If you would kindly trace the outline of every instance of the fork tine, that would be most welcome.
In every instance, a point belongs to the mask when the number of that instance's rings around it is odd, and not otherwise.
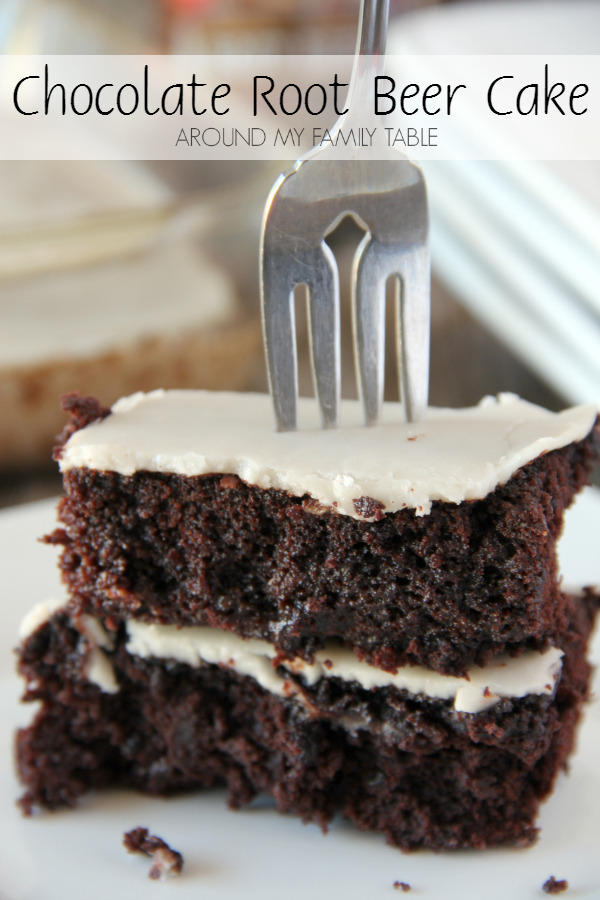
[[[359,246],[354,260],[353,309],[357,378],[366,424],[377,424],[383,399],[384,379],[384,352],[386,283],[389,277],[397,275],[396,302],[396,337],[400,394],[404,402],[407,422],[425,419],[428,399],[429,345],[429,253],[426,245],[393,245],[380,243],[366,234]]]
[[[356,252],[353,265],[352,294],[352,319],[353,323],[356,373],[359,395],[362,403],[366,425],[377,424],[383,399],[384,383],[385,286],[386,279],[381,272],[381,246],[366,233]]]
[[[298,385],[295,322],[293,303],[293,291],[295,284],[289,272],[269,243],[266,234],[262,250],[261,281],[263,333],[265,342],[268,374],[275,411],[277,431],[296,430]]]
[[[398,366],[401,385],[401,395],[404,401],[407,421],[418,422],[426,418],[428,399],[429,367],[429,330],[430,324],[429,303],[430,281],[429,254],[428,247],[422,244],[411,247],[403,247],[398,256],[394,274],[399,275],[400,285],[397,294],[397,332]]]
[[[308,289],[311,360],[316,394],[319,402],[322,424],[324,428],[336,427],[338,422],[341,378],[340,343],[339,280],[336,261],[328,245],[322,242],[320,246],[305,254],[305,260],[309,265],[309,273],[304,279]]]
[[[292,253],[289,245],[294,241],[282,241],[281,232],[267,221],[264,231],[261,269],[262,317],[269,379],[274,403],[278,431],[296,430],[297,424],[297,405],[298,387],[296,335],[293,290],[297,286],[305,283],[308,289],[311,362],[316,393],[318,397],[323,428],[335,427],[338,422],[341,377],[340,344],[339,283],[337,265],[330,249],[324,242],[312,247],[304,241],[300,252]]]

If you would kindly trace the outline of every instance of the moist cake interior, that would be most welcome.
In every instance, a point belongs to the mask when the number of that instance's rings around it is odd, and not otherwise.
[[[281,809],[325,826],[337,811],[403,849],[473,847],[534,841],[536,811],[568,757],[590,677],[584,653],[599,602],[590,590],[574,597],[560,590],[555,549],[564,511],[587,480],[600,448],[596,407],[580,407],[555,415],[507,394],[469,410],[433,410],[425,423],[406,425],[396,404],[389,406],[383,426],[367,430],[359,424],[357,403],[344,406],[345,425],[336,432],[321,432],[303,403],[304,429],[293,436],[273,432],[269,397],[177,391],[132,396],[108,410],[88,398],[69,398],[73,422],[57,452],[65,487],[56,531],[46,539],[62,547],[60,565],[69,596],[38,608],[23,624],[19,666],[28,683],[26,698],[44,702],[32,725],[17,737],[24,810],[73,804],[87,790],[117,783],[159,794],[226,783],[234,808],[267,790]]]

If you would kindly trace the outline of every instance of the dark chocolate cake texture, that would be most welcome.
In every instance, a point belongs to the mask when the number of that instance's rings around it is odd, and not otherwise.
[[[156,391],[119,401],[110,413],[93,401],[70,398],[74,424],[58,452],[66,493],[59,506],[59,528],[46,539],[63,547],[60,564],[70,597],[39,605],[23,623],[19,666],[27,682],[26,700],[42,700],[41,710],[16,741],[25,810],[73,805],[87,790],[119,783],[157,794],[226,784],[231,806],[241,807],[262,791],[274,796],[279,809],[325,826],[338,812],[403,849],[528,845],[535,839],[536,812],[569,755],[591,673],[584,654],[599,602],[591,590],[574,597],[560,589],[555,549],[564,513],[600,454],[596,407],[579,407],[554,415],[506,394],[468,410],[431,410],[426,422],[405,425],[391,404],[381,427],[361,429],[357,404],[343,406],[344,427],[334,432],[316,429],[309,403],[300,406],[305,426],[294,435],[274,433],[268,396]]]

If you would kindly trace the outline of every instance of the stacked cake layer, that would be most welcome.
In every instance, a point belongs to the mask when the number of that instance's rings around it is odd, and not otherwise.
[[[469,410],[431,410],[427,422],[407,426],[393,405],[378,428],[361,428],[357,404],[344,407],[344,427],[323,433],[310,418],[313,404],[303,405],[304,427],[293,435],[273,432],[269,397],[198,392],[158,392],[120,400],[111,413],[88,401],[71,401],[77,429],[59,452],[66,492],[58,511],[62,526],[48,539],[63,546],[61,566],[71,599],[45,605],[23,624],[21,665],[30,697],[45,701],[36,721],[19,735],[19,764],[27,792],[24,807],[68,805],[90,787],[112,783],[131,784],[155,793],[226,782],[235,807],[267,790],[281,808],[324,824],[338,811],[403,848],[477,846],[533,840],[535,813],[570,749],[590,673],[583,655],[598,603],[591,593],[572,598],[559,590],[554,551],[564,510],[585,481],[598,450],[595,407],[582,407],[553,415],[507,394]]]

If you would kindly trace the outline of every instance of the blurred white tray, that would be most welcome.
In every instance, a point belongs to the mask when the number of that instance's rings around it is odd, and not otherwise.
[[[474,157],[489,155],[489,161],[438,162],[425,165],[432,213],[432,260],[435,273],[464,305],[520,358],[570,403],[596,402],[600,392],[600,161],[548,163],[494,161],[494,136],[479,128],[463,136],[467,146],[476,142]],[[389,53],[405,54],[600,54],[600,4],[589,0],[516,2],[487,2],[456,4],[422,10],[398,19],[391,31]],[[511,123],[502,122],[508,136]]]

